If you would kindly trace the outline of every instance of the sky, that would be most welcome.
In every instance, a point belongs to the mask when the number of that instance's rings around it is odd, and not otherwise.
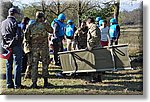
[[[134,9],[139,8],[141,3],[143,0],[121,0],[120,6],[120,10],[123,11],[124,10],[128,11],[132,11]]]
[[[135,9],[140,7],[140,3],[144,0],[119,0],[121,1],[120,4],[120,11],[125,11],[123,10],[130,11],[131,11]],[[40,0],[14,0],[16,1],[18,1],[24,4],[29,4],[35,2],[42,1]],[[107,1],[111,1],[109,0],[104,0]],[[18,4],[17,2],[15,3]],[[93,0],[93,1],[94,1],[95,0]],[[13,0],[12,0],[12,1],[13,1]]]

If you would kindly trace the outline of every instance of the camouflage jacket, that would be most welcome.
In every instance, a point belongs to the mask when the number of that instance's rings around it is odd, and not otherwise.
[[[40,22],[35,22],[35,23],[28,26],[25,32],[24,41],[24,49],[26,50],[25,53],[30,52],[31,49],[36,47],[37,48],[49,47],[48,46],[48,33],[52,33],[53,31],[49,24],[42,22],[44,23]]]
[[[100,31],[96,24],[92,24],[89,29],[87,35],[87,44],[88,46],[93,48],[94,47],[100,47]]]

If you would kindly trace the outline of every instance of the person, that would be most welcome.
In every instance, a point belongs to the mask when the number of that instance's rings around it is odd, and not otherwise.
[[[105,21],[101,19],[99,22],[99,27],[101,27],[103,22]]]
[[[32,57],[31,52],[29,48],[28,43],[25,38],[25,37],[24,35],[23,46],[24,50],[23,63],[23,68],[22,73],[25,73],[24,78],[24,79],[29,78],[31,78],[31,71]],[[26,30],[26,28],[30,25],[35,23],[35,20],[29,20],[27,25],[26,26],[25,30]],[[24,31],[24,32],[25,32],[26,31]]]
[[[88,26],[87,28],[86,23],[87,22],[83,21],[82,20],[81,25],[76,31],[74,35],[75,43],[76,44],[78,45],[78,49],[85,49],[87,46],[87,38]],[[74,50],[76,47],[76,45],[74,45]]]
[[[87,27],[88,25],[87,41],[87,48],[86,49],[90,51],[94,49],[92,48],[96,48],[101,47],[100,42],[100,31],[98,27],[95,23],[94,19],[92,17],[88,17],[86,23]],[[92,80],[91,78],[90,82],[92,83],[99,82],[102,80],[99,78],[99,74],[97,73],[91,73]]]
[[[21,78],[22,62],[22,56],[23,50],[21,46],[20,33],[21,33],[18,26],[18,22],[17,22],[16,18],[20,16],[18,15],[21,14],[17,11],[18,10],[14,8],[10,8],[8,11],[8,15],[9,14],[7,18],[3,22],[2,20],[1,26],[2,42],[1,42],[3,47],[12,51],[10,56],[9,59],[6,60],[6,88],[22,88],[21,82]],[[14,61],[14,82],[13,79],[12,71],[13,69],[13,59]]]
[[[30,21],[29,19],[28,25],[34,24],[35,22],[35,20],[31,19]]]
[[[100,20],[99,25],[102,25],[99,27],[101,34],[100,32],[101,36],[101,40],[100,42],[102,46],[102,47],[107,46],[108,46],[109,40],[109,27],[107,25],[107,21],[105,20]]]
[[[71,51],[72,47],[73,49],[74,41],[74,33],[76,30],[76,29],[75,25],[74,25],[72,20],[69,20],[67,21],[66,32],[67,46],[67,50],[70,51]]]
[[[24,17],[22,21],[19,25],[19,26],[23,32],[25,31],[26,27],[27,26],[29,21],[30,21],[30,18],[28,17]]]
[[[92,49],[97,47],[101,47],[100,42],[99,44],[100,40],[101,37],[100,36],[100,31],[98,27],[94,22],[95,22],[93,18],[92,17],[88,17],[86,22],[87,28],[88,26],[87,40],[87,48],[88,50],[92,50]]]
[[[120,35],[120,27],[117,22],[116,19],[112,18],[110,21],[110,27],[109,31],[110,41],[110,46],[114,45],[113,44],[114,42],[116,46],[118,44],[118,40]]]
[[[42,75],[44,79],[44,87],[48,87],[49,83],[48,85],[48,78],[49,74],[48,72],[49,58],[50,60],[49,55],[48,38],[48,33],[52,33],[53,31],[52,29],[46,21],[45,23],[44,13],[39,11],[37,12],[36,13],[36,19],[35,23],[32,24],[28,26],[25,32],[25,35],[26,41],[29,46],[29,48],[31,52],[32,60],[31,75],[32,83],[31,87],[33,88],[37,88],[38,86],[37,87],[38,70],[38,63],[40,59],[42,63]]]
[[[96,17],[95,22],[96,20],[96,24],[99,28],[99,22],[101,19],[101,17]]]
[[[24,33],[30,19],[29,17],[25,17],[21,20],[23,21],[19,24],[18,25],[22,33],[21,36],[22,42],[21,40],[22,44],[22,47],[24,47],[24,42],[23,44],[24,37]],[[26,73],[25,72],[27,68],[27,56],[25,52],[23,50],[22,64],[22,73]]]
[[[59,14],[57,19],[55,18],[51,24],[51,25],[53,29],[53,36],[52,40],[53,44],[54,56],[55,65],[61,66],[60,65],[60,61],[58,56],[58,52],[62,52],[64,50],[63,46],[63,42],[62,42],[64,38],[65,33],[65,29],[66,25],[65,25],[64,21],[66,18],[66,16],[62,13],[60,14]]]

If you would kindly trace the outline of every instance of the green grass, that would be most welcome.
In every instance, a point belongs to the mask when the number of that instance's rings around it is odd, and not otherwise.
[[[43,88],[43,78],[39,77],[37,82],[39,87],[39,89],[31,89],[30,86],[32,84],[31,79],[23,79],[22,81],[22,85],[24,85],[28,87],[24,89],[6,89],[5,86],[6,81],[4,77],[0,79],[0,81],[2,85],[2,94],[12,94],[31,95],[74,95],[142,95],[143,93],[143,80],[142,69],[143,68],[139,67],[135,70],[126,70],[114,72],[111,72],[107,71],[103,76],[103,82],[101,83],[90,83],[85,79],[90,76],[78,76],[74,78],[69,76],[62,78],[55,77],[55,73],[60,70],[59,68],[55,69],[56,68],[49,68],[49,71],[50,75],[48,81],[50,83],[54,85],[54,87],[47,88]],[[1,61],[2,68],[1,69],[2,75],[5,75],[5,66],[4,61]],[[41,71],[40,67],[39,69],[39,73]]]

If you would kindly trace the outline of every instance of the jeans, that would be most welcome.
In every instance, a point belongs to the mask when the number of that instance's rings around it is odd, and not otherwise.
[[[6,87],[8,88],[12,87],[10,88],[15,87],[20,87],[21,85],[21,77],[22,63],[22,59],[23,51],[21,46],[16,46],[12,48],[12,53],[9,59],[7,60],[6,61]],[[14,62],[14,83],[12,79],[13,78],[12,74],[13,66],[13,60]]]

